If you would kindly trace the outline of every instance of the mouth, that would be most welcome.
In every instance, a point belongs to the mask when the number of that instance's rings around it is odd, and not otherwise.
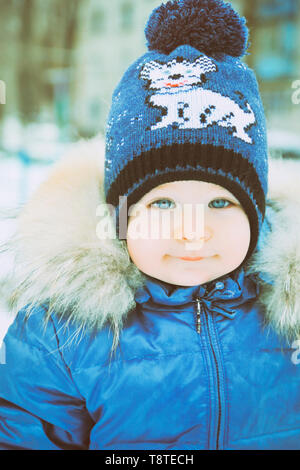
[[[180,87],[186,85],[184,84],[188,82],[186,81],[182,81],[184,82],[173,83],[169,82],[165,84],[165,86],[174,88],[176,87]]]
[[[203,257],[181,257],[178,259],[189,261],[198,261],[204,259]]]

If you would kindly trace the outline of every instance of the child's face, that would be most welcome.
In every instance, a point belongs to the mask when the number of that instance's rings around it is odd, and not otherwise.
[[[129,217],[127,235],[127,246],[131,259],[142,272],[160,280],[173,284],[183,286],[190,286],[199,285],[216,279],[232,271],[240,265],[246,256],[250,242],[250,226],[247,216],[239,202],[227,189],[211,183],[194,181],[176,181],[158,186],[146,194],[138,203],[139,212]],[[195,258],[202,257],[197,260],[184,260],[183,257]],[[141,236],[141,228],[146,230]],[[140,236],[136,237],[139,230]]]

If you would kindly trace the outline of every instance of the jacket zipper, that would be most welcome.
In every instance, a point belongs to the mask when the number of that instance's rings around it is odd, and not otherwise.
[[[196,300],[197,305],[196,318],[196,330],[199,335],[201,332],[201,302],[200,298],[197,297]]]
[[[222,413],[221,402],[220,378],[220,374],[216,354],[213,346],[211,337],[208,324],[208,315],[205,311],[205,314],[207,326],[208,335],[215,364],[216,368],[217,382],[218,404],[218,418],[217,429],[216,448],[218,451],[219,447],[220,430]]]
[[[217,432],[216,445],[216,449],[219,449],[219,445],[220,431],[222,414],[221,401],[220,378],[220,374],[216,354],[212,342],[211,335],[209,329],[208,318],[208,314],[204,311],[207,327],[208,336],[215,364],[216,369],[217,381],[218,405],[218,413]],[[195,300],[197,305],[196,316],[196,330],[199,335],[201,332],[201,298],[197,297]]]

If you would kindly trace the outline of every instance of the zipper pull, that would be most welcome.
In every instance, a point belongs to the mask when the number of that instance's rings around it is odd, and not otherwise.
[[[196,330],[199,335],[201,332],[201,302],[200,298],[197,297],[196,300],[197,305],[196,320]]]

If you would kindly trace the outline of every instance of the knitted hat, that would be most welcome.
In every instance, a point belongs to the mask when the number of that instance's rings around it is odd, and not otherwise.
[[[155,9],[150,16],[145,31],[149,51],[136,60],[127,70],[113,93],[112,103],[107,125],[106,139],[105,188],[106,201],[117,209],[117,233],[119,229],[118,218],[126,199],[126,218],[128,208],[156,186],[176,180],[199,180],[216,184],[228,189],[241,203],[249,219],[251,230],[251,241],[245,261],[250,257],[256,246],[264,218],[268,167],[266,129],[265,117],[255,73],[239,59],[246,53],[248,34],[245,18],[241,18],[229,3],[225,3],[221,0],[172,0]]]

